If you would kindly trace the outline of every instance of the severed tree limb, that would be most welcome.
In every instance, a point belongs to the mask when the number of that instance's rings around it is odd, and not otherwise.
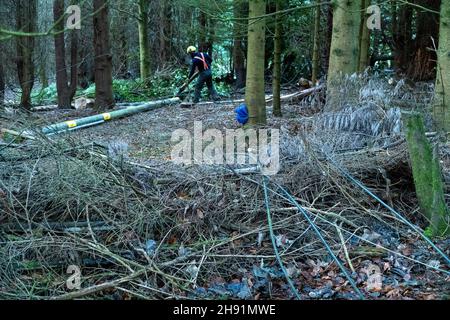
[[[345,257],[350,268],[353,273],[355,272],[355,269],[351,261],[347,247],[345,243],[345,240],[343,236],[341,230],[342,226],[342,222],[339,227],[336,224],[335,226],[337,233],[341,242]]]
[[[133,273],[125,277],[108,282],[100,284],[101,285],[96,285],[82,289],[81,290],[65,294],[59,296],[53,297],[49,300],[70,300],[79,298],[101,291],[112,288],[115,288],[124,283],[126,283],[146,273],[152,269],[150,268],[144,268]]]
[[[150,266],[146,267],[134,272],[127,276],[97,285],[95,285],[73,292],[64,294],[50,298],[50,300],[69,300],[78,299],[101,291],[113,288],[117,288],[122,284],[127,283],[149,272],[154,273],[162,273],[154,263]],[[188,259],[193,256],[199,253],[197,252],[191,254],[174,259],[174,260],[163,263],[161,263],[161,267],[167,267],[181,262]]]

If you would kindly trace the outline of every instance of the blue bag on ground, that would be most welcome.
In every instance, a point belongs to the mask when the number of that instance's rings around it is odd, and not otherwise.
[[[248,122],[249,118],[247,106],[244,104],[241,105],[235,109],[236,116],[236,120],[241,124],[244,125]]]

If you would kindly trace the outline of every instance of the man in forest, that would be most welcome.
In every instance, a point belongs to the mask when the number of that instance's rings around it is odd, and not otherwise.
[[[189,77],[190,80],[197,70],[199,73],[198,79],[195,88],[195,92],[193,102],[195,104],[199,102],[201,96],[201,92],[206,82],[211,98],[215,101],[219,98],[213,84],[211,65],[213,60],[207,53],[197,52],[197,50],[194,46],[190,46],[187,50],[187,53],[191,55],[192,61],[192,65]]]

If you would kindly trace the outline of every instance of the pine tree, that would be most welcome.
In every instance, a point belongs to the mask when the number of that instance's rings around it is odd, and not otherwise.
[[[31,92],[34,84],[35,76],[34,72],[35,68],[33,60],[35,42],[35,38],[31,36],[16,36],[16,42],[17,54],[16,61],[19,81],[22,89],[21,102],[21,106],[27,109],[31,107]],[[37,0],[16,0],[16,29],[26,33],[32,33],[37,31]]]
[[[265,56],[265,29],[266,25],[264,16],[266,12],[266,0],[249,0],[249,15],[248,38],[247,67],[246,94],[246,102],[249,112],[249,125],[265,124],[266,122],[265,84],[264,76]]]
[[[56,77],[56,81],[58,97],[58,107],[63,108],[70,108],[74,96],[77,88],[77,80],[78,82],[77,73],[78,70],[77,66],[78,48],[77,30],[70,30],[71,46],[71,74],[70,85],[68,82],[68,77],[66,63],[66,49],[64,28],[65,22],[63,18],[64,14],[64,0],[54,0],[53,9],[56,33],[54,37],[55,47],[55,57]]]
[[[138,4],[139,10],[138,24],[139,30],[139,37],[140,59],[140,71],[141,79],[144,83],[148,83],[150,76],[150,52],[149,45],[148,24],[149,16],[148,18],[149,6],[149,0],[139,0]]]
[[[281,117],[282,116],[280,95],[281,97],[281,64],[282,42],[282,31],[283,27],[282,20],[282,14],[278,13],[276,15],[275,29],[274,48],[273,81],[273,115],[277,117]],[[276,0],[276,12],[283,10],[284,6],[284,0]]]
[[[245,56],[243,35],[243,27],[242,29],[243,22],[239,19],[244,18],[247,10],[247,3],[242,0],[233,0],[233,14],[235,19],[233,27],[233,66],[234,74],[236,78],[236,82],[235,86],[237,90],[245,87],[246,75],[245,60]]]
[[[4,103],[5,91],[5,77],[3,68],[3,64],[0,63],[0,105],[1,107]],[[3,60],[2,53],[1,48],[2,50],[2,46],[0,44],[0,60],[4,61]]]
[[[317,4],[315,15],[314,32],[314,38],[312,62],[312,75],[311,79],[314,84],[316,83],[319,75],[319,59],[320,57],[319,52],[320,30],[321,8],[321,0],[316,0],[316,4]]]
[[[97,110],[108,109],[112,109],[114,106],[114,100],[112,86],[112,60],[109,35],[108,2],[107,0],[94,0],[94,40],[95,62],[95,76],[96,92],[95,96],[96,98],[95,105]]]
[[[359,61],[359,35],[361,19],[360,13],[362,0],[336,0],[334,4],[333,25],[333,29],[328,75],[327,110],[334,110],[339,108],[339,101],[337,101],[337,93],[340,85],[339,80],[341,76],[350,75],[358,71]]]
[[[441,9],[440,32],[438,55],[438,63],[436,85],[436,89],[434,109],[434,118],[438,128],[447,132],[450,132],[450,1],[442,1]]]
[[[369,58],[370,36],[370,30],[367,26],[368,17],[367,12],[367,8],[369,7],[371,0],[362,0],[362,4],[360,34],[359,57],[359,65],[358,72],[364,72],[367,67],[368,67],[369,63]]]

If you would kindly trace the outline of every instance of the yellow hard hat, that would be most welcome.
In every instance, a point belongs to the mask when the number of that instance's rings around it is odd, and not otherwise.
[[[197,50],[195,46],[190,46],[187,48],[187,52],[188,54],[196,52]]]

